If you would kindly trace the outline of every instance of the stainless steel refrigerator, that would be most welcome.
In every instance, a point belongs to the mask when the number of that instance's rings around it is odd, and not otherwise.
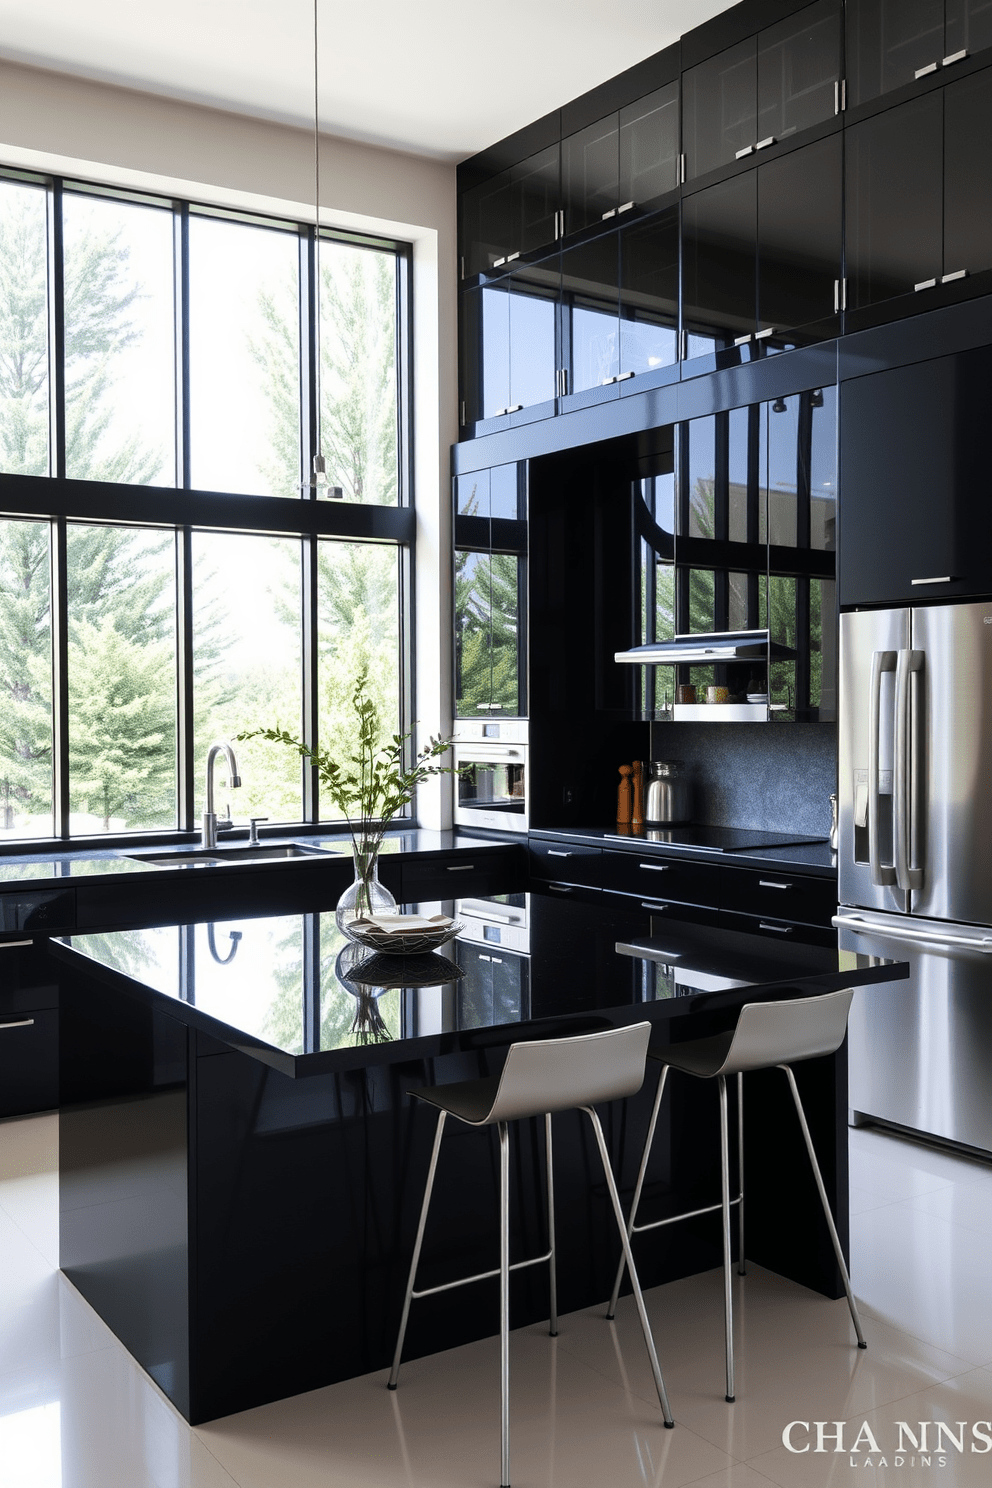
[[[840,948],[910,962],[911,979],[857,992],[851,1018],[850,1105],[854,1112],[992,1152],[992,602],[843,613],[840,618],[838,924]]]

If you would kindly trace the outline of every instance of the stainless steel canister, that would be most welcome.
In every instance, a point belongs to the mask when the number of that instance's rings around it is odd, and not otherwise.
[[[688,822],[691,818],[691,784],[681,777],[682,761],[651,761],[648,766],[648,778],[645,798],[644,819],[647,825],[670,825]]]

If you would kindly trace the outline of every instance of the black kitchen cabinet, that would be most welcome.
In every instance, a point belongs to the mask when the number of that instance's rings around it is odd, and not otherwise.
[[[454,481],[455,611],[455,717],[491,717],[495,711],[511,718],[526,713],[526,629],[527,463],[512,463],[458,477]]]
[[[758,170],[757,246],[758,254],[758,328],[772,333],[765,342],[767,351],[827,339],[838,333],[839,283],[841,276],[842,224],[842,140],[837,134],[762,164]]]
[[[560,152],[558,144],[546,148],[464,193],[460,201],[462,279],[469,281],[503,267],[517,255],[528,254],[556,241],[560,198]]]
[[[0,1119],[53,1109],[58,1106],[58,988],[41,945],[0,941],[0,1111]]]
[[[963,61],[967,57],[992,45],[992,4],[987,0],[847,0],[847,106],[855,107]]]
[[[868,119],[846,131],[846,254],[848,311],[857,312],[876,303],[914,294],[915,285],[938,280],[942,272],[942,94],[936,91]],[[923,308],[922,303],[908,306],[911,311]]]
[[[832,118],[838,106],[835,85],[840,81],[842,26],[840,0],[822,0],[686,71],[683,77],[683,145],[686,181],[697,178]]]
[[[626,223],[620,234],[620,328],[619,373],[624,380],[622,391],[645,386],[644,377],[669,380],[678,361],[679,212],[676,207],[657,213],[646,221]]]
[[[992,260],[992,69],[986,69],[852,127],[847,133],[846,220],[848,329],[856,329],[879,318],[873,307],[888,300],[887,315],[916,313],[943,299],[987,292]]]
[[[557,385],[557,307],[560,283],[560,255],[556,249],[549,257],[516,264],[512,269],[464,291],[461,296],[462,426],[520,414],[524,421],[553,414]]]
[[[561,254],[561,341],[563,365],[567,370],[567,393],[571,396],[597,389],[615,388],[620,369],[620,259],[619,236],[616,229],[567,249]]]
[[[992,507],[987,498],[988,446],[988,410],[992,403],[992,346],[853,379],[841,385],[841,476],[843,503],[840,531],[840,603],[842,607],[981,597],[992,593],[988,555],[992,548]]]
[[[730,348],[738,341],[750,343],[757,328],[756,246],[757,234],[757,171],[750,171],[698,192],[683,201],[682,244],[683,327],[686,338],[686,359],[691,360]]]
[[[683,321],[688,361],[742,347],[737,359],[825,339],[837,333],[841,267],[842,142],[836,133],[689,196],[683,202]]]
[[[564,138],[561,149],[564,232],[567,236],[603,221],[611,221],[633,210],[646,211],[678,186],[678,82],[674,82]]]

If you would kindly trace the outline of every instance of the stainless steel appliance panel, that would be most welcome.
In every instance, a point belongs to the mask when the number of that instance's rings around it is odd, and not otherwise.
[[[857,990],[850,1025],[849,1103],[853,1111],[948,1140],[992,1152],[992,933],[976,927],[841,909],[837,917],[840,949],[862,954],[908,961],[911,979]]]
[[[911,767],[921,764],[921,791],[908,790],[911,838],[910,866],[921,864],[920,884],[912,883],[911,913],[971,924],[992,925],[992,603],[917,608],[912,613],[912,647],[923,663],[911,678],[906,734],[911,753]]]
[[[840,902],[881,910],[908,911],[909,892],[896,884],[893,796],[896,735],[896,671],[898,654],[909,650],[911,634],[909,609],[844,613],[840,617],[840,682],[838,755],[839,815],[838,884]]]
[[[456,769],[454,815],[455,825],[470,828],[481,828],[524,834],[528,831],[527,768],[528,745],[519,743],[472,743],[455,741],[453,748],[453,763]]]

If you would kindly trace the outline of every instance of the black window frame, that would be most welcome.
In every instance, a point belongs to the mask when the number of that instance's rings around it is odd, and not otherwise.
[[[303,551],[302,648],[303,739],[310,745],[319,744],[317,544],[324,539],[388,545],[398,550],[398,657],[399,731],[413,730],[414,666],[414,511],[412,244],[388,236],[321,225],[318,239],[393,253],[396,260],[397,494],[396,506],[325,499],[308,481],[316,449],[319,340],[314,315],[318,235],[314,225],[249,209],[242,210],[0,164],[0,178],[45,189],[48,243],[49,399],[51,429],[48,476],[32,476],[0,471],[0,518],[46,520],[50,523],[52,660],[53,664],[53,836],[5,840],[1,851],[10,856],[188,841],[196,832],[193,722],[192,533],[197,530],[233,534],[299,537]],[[75,836],[69,833],[69,736],[67,650],[66,530],[69,522],[160,528],[175,533],[177,544],[177,827]],[[66,190],[172,211],[173,215],[176,323],[176,486],[139,486],[66,477],[65,455],[65,361],[62,204]],[[299,499],[195,489],[190,485],[189,216],[202,215],[294,233],[299,243],[301,438]],[[340,832],[345,823],[321,818],[317,769],[303,766],[303,817],[268,830],[313,835]]]

